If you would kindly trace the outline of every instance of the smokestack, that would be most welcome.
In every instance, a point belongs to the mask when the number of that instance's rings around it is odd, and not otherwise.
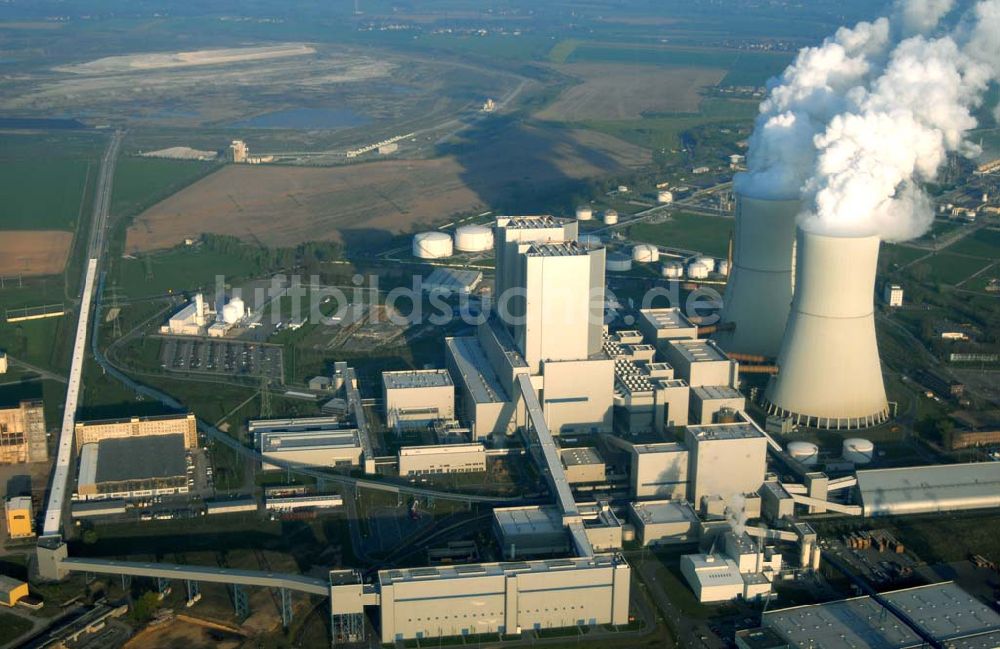
[[[773,357],[779,352],[792,298],[794,279],[793,270],[795,223],[800,207],[799,200],[777,200],[754,198],[738,192],[733,260],[723,302],[721,322],[735,325],[730,331],[719,330],[714,338],[725,351]]]
[[[869,427],[887,420],[888,410],[875,334],[873,305],[874,285],[880,239],[876,236],[853,237],[822,234],[798,229],[797,240],[796,290],[778,360],[780,372],[769,384],[765,395],[769,413],[790,417],[798,424],[820,428],[849,429]]]

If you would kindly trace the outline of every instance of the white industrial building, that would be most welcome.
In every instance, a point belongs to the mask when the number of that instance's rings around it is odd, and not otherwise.
[[[893,308],[903,307],[904,290],[899,284],[887,283],[883,289],[883,301],[886,306]]]
[[[639,499],[652,498],[675,500],[681,500],[687,497],[689,456],[688,449],[682,444],[670,442],[666,443],[636,444],[630,446],[631,465],[630,476],[632,496]]]
[[[438,420],[450,420],[455,418],[455,386],[448,371],[442,369],[383,372],[382,376],[383,388],[383,399],[387,425],[391,428],[404,428],[418,426],[427,426]]]
[[[756,494],[765,480],[767,437],[750,419],[742,422],[689,426],[685,429],[685,444],[689,453],[689,501],[700,507],[704,496],[718,496],[733,506],[733,500],[751,493]]]
[[[592,447],[583,447],[581,448],[568,448],[560,450],[560,456],[568,483],[573,484],[599,483],[605,481],[606,475],[606,468],[604,460],[596,449]]]
[[[166,326],[161,328],[161,332],[173,335],[223,337],[235,326],[246,318],[248,313],[245,303],[240,297],[234,297],[213,309],[207,303],[202,293],[198,293],[193,296],[191,301],[180,310],[169,318]]]
[[[630,503],[630,519],[635,526],[637,535],[643,546],[693,542],[698,539],[700,522],[693,508],[687,502],[668,500],[651,500]]]
[[[279,469],[284,465],[334,467],[355,467],[361,465],[363,452],[359,431],[353,428],[342,428],[339,419],[324,417],[266,420],[257,420],[249,422],[249,434],[254,440],[255,446],[263,457],[262,470]]]
[[[497,508],[493,509],[494,531],[505,559],[512,560],[520,558],[558,555],[567,553],[570,548],[570,539],[558,508],[551,506],[524,506],[518,507]]]
[[[693,554],[681,556],[680,563],[681,572],[690,586],[699,602],[704,603],[727,601],[743,596],[745,583],[734,561],[723,554]]]
[[[1000,462],[973,463],[862,470],[857,471],[857,491],[864,516],[869,517],[941,512],[1000,507]]]
[[[665,346],[665,341],[681,339],[696,339],[698,334],[698,327],[685,316],[677,306],[670,308],[652,308],[640,310],[637,325],[646,340],[650,341],[662,353]]]
[[[475,291],[481,283],[483,275],[481,271],[440,267],[433,270],[430,275],[423,280],[421,286],[423,291],[447,296],[455,294],[468,295]]]
[[[690,393],[690,410],[689,423],[694,424],[710,424],[716,422],[718,413],[725,411],[730,413],[745,410],[746,401],[742,393],[728,385],[710,386],[702,385],[691,388]]]
[[[654,362],[656,347],[645,343],[639,331],[620,331],[614,334],[605,334],[603,346],[604,353],[614,360],[614,395],[615,417],[623,429],[631,433],[648,432],[663,432],[666,427],[680,426],[688,423],[689,391],[686,381],[674,378],[674,369],[668,363]]]
[[[667,340],[663,353],[665,359],[674,369],[676,376],[685,380],[693,388],[699,386],[738,386],[738,363],[727,356],[717,344],[709,340]]]
[[[465,443],[461,444],[433,445],[402,447],[398,451],[399,472],[400,476],[435,474],[486,472],[486,456],[485,449],[481,443]]]

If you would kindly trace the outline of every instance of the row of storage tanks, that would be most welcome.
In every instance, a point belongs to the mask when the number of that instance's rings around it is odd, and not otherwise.
[[[679,279],[685,277],[692,279],[704,279],[713,273],[725,276],[729,273],[729,261],[722,259],[717,259],[705,256],[699,256],[690,259],[685,262],[678,260],[667,260],[662,262],[661,271],[663,277],[670,279]],[[634,263],[645,264],[656,263],[660,261],[660,252],[656,246],[649,244],[638,244],[632,247],[630,255],[619,252],[610,253],[607,258],[607,270],[614,272],[623,272],[631,270]]]
[[[867,464],[871,462],[875,451],[874,443],[868,439],[860,438],[848,438],[843,440],[842,447],[842,459],[856,464]],[[804,465],[811,466],[819,463],[819,447],[814,443],[803,441],[793,441],[788,444],[786,449],[789,456]]]
[[[441,231],[422,232],[415,235],[412,242],[412,253],[414,257],[425,259],[437,259],[452,256],[456,250],[460,252],[484,252],[492,249],[494,241],[492,229],[488,226],[478,225],[466,225],[456,229],[453,237],[449,233]]]

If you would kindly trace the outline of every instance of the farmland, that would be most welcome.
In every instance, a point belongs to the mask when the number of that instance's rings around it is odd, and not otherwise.
[[[131,156],[122,158],[117,165],[111,205],[112,216],[131,216],[159,200],[163,199],[215,169],[217,164],[207,162],[145,158]]]
[[[68,257],[73,237],[73,232],[54,230],[16,230],[3,233],[0,237],[0,275],[48,275],[61,273]]]

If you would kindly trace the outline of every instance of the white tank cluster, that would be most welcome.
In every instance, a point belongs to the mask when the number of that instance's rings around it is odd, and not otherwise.
[[[704,279],[708,277],[710,271],[708,267],[698,259],[689,263],[687,267],[687,276],[692,279]]]
[[[668,190],[659,190],[657,194],[657,199],[658,203],[663,204],[668,204],[673,202],[674,198],[672,192]]]
[[[580,245],[586,247],[599,247],[603,244],[600,236],[595,234],[583,234],[578,236],[577,240]]]
[[[492,228],[482,225],[466,225],[458,228],[455,232],[454,244],[456,249],[463,252],[482,252],[492,249],[494,240]]]
[[[246,316],[246,309],[244,301],[238,297],[234,297],[225,304],[222,309],[222,318],[225,323],[231,325],[238,323]]]
[[[677,261],[665,261],[662,266],[661,273],[663,277],[671,279],[679,279],[683,277],[684,273],[684,267],[682,263]]]
[[[714,258],[706,256],[702,256],[693,261],[695,261],[705,266],[709,273],[716,272],[716,261]]]
[[[606,270],[612,272],[626,272],[632,270],[632,258],[629,256],[618,252],[607,255],[606,260]]]
[[[865,464],[870,463],[874,455],[875,448],[873,442],[864,438],[848,438],[843,441],[842,451],[843,459],[851,462],[855,464]]]
[[[588,221],[593,219],[593,211],[591,207],[586,205],[581,205],[576,208],[575,215],[577,220],[582,221]]]
[[[637,263],[656,263],[659,259],[659,251],[656,246],[649,244],[637,244],[632,249],[632,260]]]
[[[413,237],[412,248],[412,253],[414,257],[425,259],[437,259],[451,256],[453,253],[453,242],[451,236],[443,232],[432,231],[418,233]]]
[[[604,211],[603,219],[604,225],[613,225],[619,223],[619,216],[617,211],[613,209],[608,209]]]
[[[716,271],[719,275],[724,276],[728,276],[729,270],[729,264],[728,260],[722,259],[717,262],[716,267]]]
[[[817,445],[806,441],[792,441],[787,446],[787,451],[790,457],[804,465],[809,466],[815,465],[818,461],[819,457],[819,449]]]

